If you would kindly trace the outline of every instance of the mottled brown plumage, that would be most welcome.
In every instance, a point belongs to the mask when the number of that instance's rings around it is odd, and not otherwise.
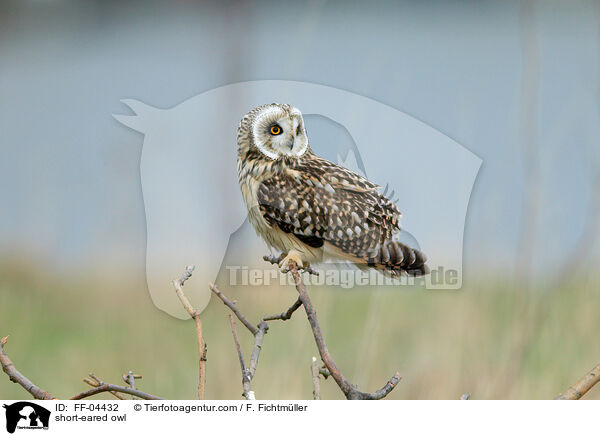
[[[257,232],[269,245],[286,253],[295,252],[301,262],[318,262],[331,259],[349,260],[360,267],[375,267],[391,275],[398,275],[403,272],[413,275],[427,274],[426,258],[422,253],[392,239],[400,230],[399,222],[401,214],[395,204],[379,191],[380,187],[351,171],[315,155],[310,149],[301,113],[291,106],[272,104],[254,109],[243,118],[238,129],[238,178],[251,221]]]

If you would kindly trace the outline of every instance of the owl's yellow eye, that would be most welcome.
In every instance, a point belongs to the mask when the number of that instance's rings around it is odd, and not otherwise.
[[[277,125],[274,125],[270,127],[270,133],[273,135],[278,135],[282,133],[282,131],[281,127]]]

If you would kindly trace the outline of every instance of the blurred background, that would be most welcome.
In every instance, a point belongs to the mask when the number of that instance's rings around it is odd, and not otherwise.
[[[40,386],[61,398],[85,389],[81,379],[91,371],[106,381],[118,383],[127,369],[144,375],[139,388],[172,399],[195,398],[197,354],[193,324],[175,319],[153,307],[146,287],[145,264],[146,229],[139,166],[143,136],[118,123],[110,114],[124,112],[120,99],[132,98],[167,109],[206,90],[240,81],[278,79],[314,82],[366,96],[405,112],[444,133],[484,160],[471,197],[465,228],[463,286],[461,291],[316,289],[312,294],[330,350],[344,374],[363,390],[376,390],[398,369],[403,378],[390,399],[453,399],[468,391],[477,399],[541,399],[556,396],[600,361],[598,243],[600,223],[600,7],[599,1],[481,2],[469,1],[348,3],[330,2],[142,2],[41,0],[0,2],[0,277],[0,336],[11,335],[6,349],[18,368]],[[317,352],[305,317],[299,313],[291,321],[272,326],[266,338],[253,386],[259,399],[311,399],[310,361]],[[238,399],[241,393],[239,366],[224,306],[213,299],[203,314],[208,351],[207,399]],[[250,319],[285,309],[296,297],[293,287],[271,287],[232,295]],[[0,377],[0,398],[28,398],[27,392]],[[342,399],[332,379],[322,383],[323,398]],[[240,331],[247,353],[252,339]],[[600,388],[585,397],[600,399]]]

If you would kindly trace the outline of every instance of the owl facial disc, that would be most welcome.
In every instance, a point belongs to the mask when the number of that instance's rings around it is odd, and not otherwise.
[[[269,158],[275,160],[281,157],[300,157],[305,153],[308,147],[308,140],[301,112],[296,108],[290,106],[273,104],[266,106],[256,115],[252,124],[252,137],[254,145],[260,150],[260,152]]]

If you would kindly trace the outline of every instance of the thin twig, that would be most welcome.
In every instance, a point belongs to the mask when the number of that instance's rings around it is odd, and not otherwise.
[[[125,379],[126,382],[131,388],[136,389],[135,382],[136,377],[135,376],[133,372],[133,371],[129,370],[126,378]],[[133,396],[132,399],[134,399]]]
[[[83,379],[83,382],[93,387],[97,387],[103,384],[103,382],[98,379],[94,374],[90,373],[89,376],[92,379],[86,378]],[[110,394],[114,396],[118,399],[120,400],[124,400],[127,398],[116,392],[110,391],[109,392]]]
[[[279,315],[275,315],[267,316],[263,318],[264,321],[279,320],[289,320],[293,314],[302,304],[302,302],[300,298],[298,298],[294,304],[285,312],[283,312]]]
[[[258,332],[258,328],[252,325],[241,313],[236,306],[234,302],[230,300],[220,291],[218,289],[215,284],[210,283],[209,287],[213,293],[219,297],[223,302],[236,316],[249,331],[255,336]]]
[[[131,387],[135,388],[135,380],[140,379],[142,379],[142,375],[133,373],[133,372],[129,370],[127,374],[123,374],[122,377],[123,381],[130,385]],[[130,377],[131,378],[133,379],[131,381]]]
[[[13,363],[4,350],[4,345],[7,343],[8,337],[3,337],[0,341],[0,362],[2,366],[2,370],[6,373],[11,381],[20,385],[36,399],[41,400],[50,400],[57,398],[43,390],[34,384],[26,377],[17,370]]]
[[[253,350],[251,356],[250,364],[248,370],[250,378],[251,379],[254,377],[258,363],[260,353],[262,349],[262,344],[266,333],[268,329],[268,325],[266,321],[261,321],[259,325],[258,331],[255,337]]]
[[[133,372],[130,370],[127,375],[127,382],[131,388],[135,389],[135,378]]]
[[[318,367],[317,358],[313,356],[312,359],[311,368],[313,387],[313,399],[316,400],[320,400],[320,388],[319,369]]]
[[[243,395],[247,400],[254,399],[254,393],[251,389],[251,378],[248,370],[246,367],[243,356],[235,322],[231,314],[228,315],[235,344],[238,355],[239,360],[242,374],[242,379]]]
[[[558,400],[578,400],[584,396],[592,387],[600,381],[600,364],[598,364],[581,379],[566,391],[554,399]]]
[[[188,266],[182,276],[177,280],[173,281],[173,285],[175,289],[176,293],[184,307],[190,316],[195,321],[199,354],[199,371],[198,394],[198,399],[203,400],[205,395],[205,374],[206,352],[206,345],[203,339],[203,334],[202,323],[200,317],[200,313],[194,309],[185,295],[182,288],[186,280],[190,278],[194,269],[194,266]]]
[[[330,354],[321,331],[314,308],[303,283],[295,261],[290,261],[289,267],[295,281],[296,287],[305,310],[322,360],[327,368],[347,399],[381,399],[388,395],[395,387],[399,382],[401,378],[398,371],[391,377],[384,387],[373,393],[365,393],[358,390],[345,378],[338,368]]]
[[[238,355],[239,360],[242,372],[245,373],[246,369],[246,368],[240,343],[235,322],[231,314],[228,315],[234,340],[234,341]]]

